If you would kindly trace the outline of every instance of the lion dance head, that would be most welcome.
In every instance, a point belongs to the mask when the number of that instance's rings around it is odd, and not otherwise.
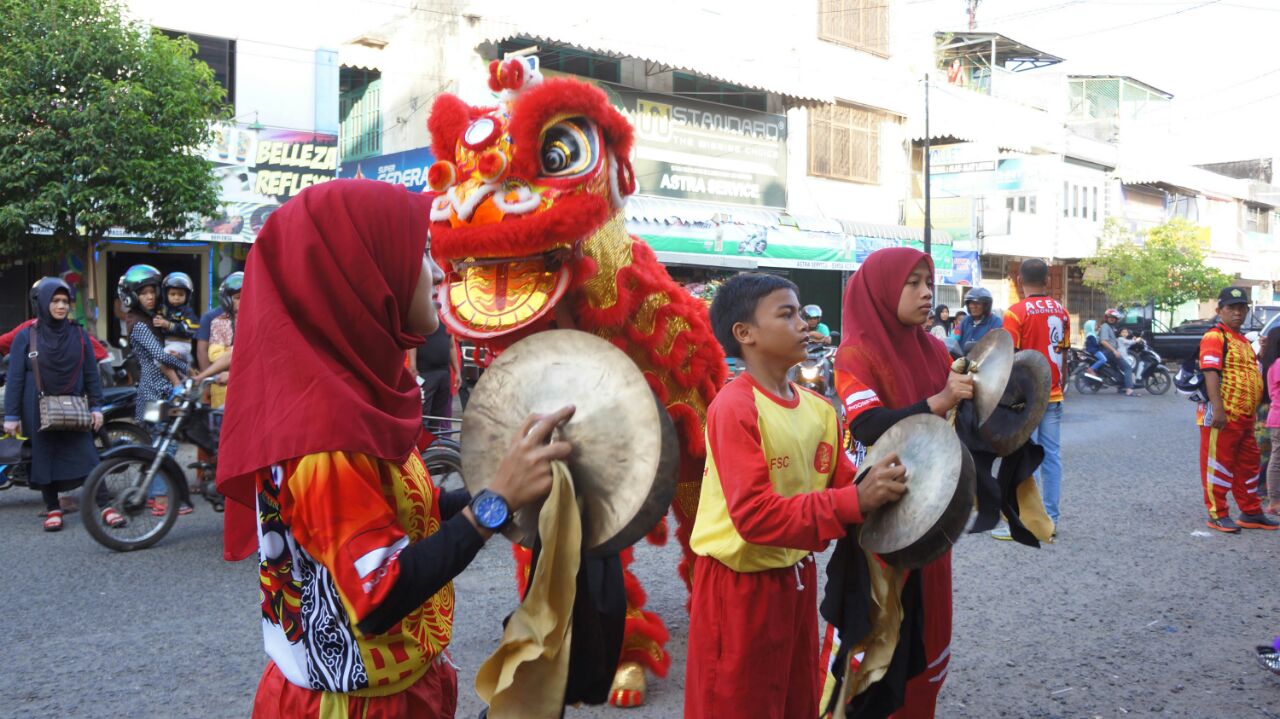
[[[472,107],[453,95],[441,95],[434,103],[428,125],[437,162],[430,168],[428,181],[435,195],[431,207],[432,253],[447,275],[438,293],[444,319],[454,334],[477,341],[523,335],[552,321],[557,304],[590,273],[594,263],[584,263],[584,242],[618,214],[636,186],[630,160],[632,129],[624,116],[610,105],[602,90],[569,78],[543,79],[536,56],[491,62],[489,86],[500,98],[494,107]]]

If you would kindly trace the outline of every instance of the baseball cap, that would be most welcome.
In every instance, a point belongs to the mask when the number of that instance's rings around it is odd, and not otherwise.
[[[1225,306],[1236,304],[1250,304],[1249,294],[1239,287],[1228,287],[1221,290],[1218,297],[1218,305]]]

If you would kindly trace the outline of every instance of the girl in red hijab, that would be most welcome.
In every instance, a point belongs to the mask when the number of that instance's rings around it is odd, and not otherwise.
[[[841,683],[852,679],[861,690],[845,710],[850,717],[933,717],[938,692],[947,673],[951,628],[951,553],[910,574],[893,569],[859,547],[854,532],[837,545],[828,569],[828,582],[821,609],[830,626],[824,653],[837,652],[836,667],[824,690],[823,710],[832,713]],[[849,449],[859,463],[870,445],[897,421],[915,414],[932,413],[942,416],[973,393],[971,377],[950,372],[951,359],[943,343],[923,329],[933,304],[934,267],[928,255],[910,248],[891,248],[873,252],[849,281],[844,296],[842,341],[835,360],[835,380],[851,441]],[[868,651],[861,662],[850,663],[850,656],[876,644],[889,649],[879,653]],[[890,599],[876,592],[896,592]]]
[[[550,492],[550,460],[569,455],[567,442],[545,443],[554,427],[568,418],[573,409],[527,420],[527,433],[509,449],[483,505],[472,503],[466,492],[442,493],[432,483],[414,446],[421,426],[419,390],[404,364],[404,354],[438,326],[431,287],[441,276],[427,254],[428,200],[399,186],[364,180],[338,180],[306,189],[271,216],[248,256],[237,329],[237,342],[223,428],[218,487],[227,498],[225,556],[241,560],[256,548],[260,565],[261,613],[268,664],[254,701],[254,717],[452,717],[456,708],[457,678],[444,653],[451,637],[454,600],[451,580],[466,567],[495,528],[493,518],[504,506],[508,514]]]

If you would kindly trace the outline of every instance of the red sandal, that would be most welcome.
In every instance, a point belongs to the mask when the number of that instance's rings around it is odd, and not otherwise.
[[[104,523],[108,526],[114,528],[121,528],[127,525],[127,519],[112,507],[106,507],[101,512],[101,516]]]
[[[43,529],[48,532],[52,532],[61,531],[63,524],[63,512],[59,508],[48,512],[43,523]]]

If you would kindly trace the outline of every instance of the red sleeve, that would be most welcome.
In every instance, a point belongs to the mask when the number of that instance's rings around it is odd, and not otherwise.
[[[1003,316],[1003,322],[1002,326],[1012,337],[1015,350],[1022,347],[1021,327],[1022,323],[1022,318],[1018,315],[1018,310],[1023,308],[1021,305],[1015,305],[1006,310]]]
[[[837,392],[844,406],[845,414],[845,426],[849,427],[857,417],[866,411],[884,406],[877,393],[852,373],[837,369],[835,373],[835,381]]]
[[[836,452],[838,457],[836,465],[833,471],[831,487],[835,488],[839,488],[851,486],[856,478],[858,468],[854,463],[850,454],[841,447]],[[862,521],[860,516],[857,522]]]
[[[357,453],[334,452],[307,455],[292,463],[281,498],[281,515],[302,548],[328,570],[355,623],[362,621],[384,601],[399,575],[399,555],[409,544],[409,539],[398,523],[395,513],[382,491],[379,460]]]
[[[8,355],[10,351],[14,340],[18,332],[34,324],[34,318],[21,323],[8,332],[0,336],[0,354]]]
[[[94,337],[90,333],[89,338],[93,351],[96,360],[100,362],[109,358],[109,354],[106,348]]]
[[[820,551],[832,540],[845,536],[847,525],[859,523],[862,518],[858,507],[856,487],[848,486],[784,497],[777,493],[770,479],[752,394],[727,391],[712,404],[708,419],[708,448],[717,468],[729,515],[740,536],[751,544]]]
[[[1224,351],[1224,334],[1219,331],[1209,330],[1202,338],[1199,349],[1199,367],[1203,370],[1212,370],[1221,371],[1223,367]]]

